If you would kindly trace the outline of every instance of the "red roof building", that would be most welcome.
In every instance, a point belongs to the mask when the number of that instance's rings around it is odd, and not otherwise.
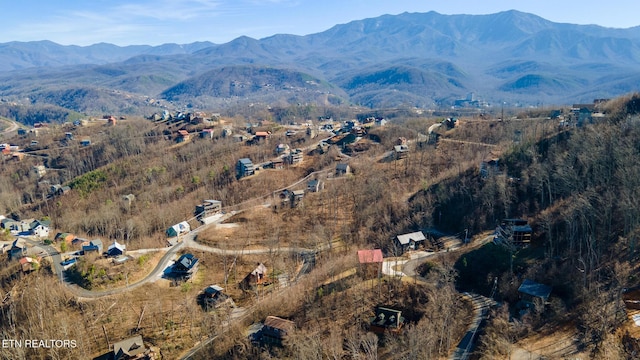
[[[381,249],[374,249],[372,250],[360,250],[357,252],[358,256],[359,263],[363,264],[372,263],[382,263],[383,261],[383,255]]]

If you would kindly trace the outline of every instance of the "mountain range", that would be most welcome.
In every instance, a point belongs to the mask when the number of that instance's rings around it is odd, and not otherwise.
[[[448,106],[471,93],[490,104],[506,102],[520,105],[590,102],[594,99],[611,97],[638,90],[640,82],[640,27],[616,29],[597,26],[555,23],[531,14],[514,11],[486,15],[443,15],[435,12],[388,15],[337,25],[323,32],[304,36],[276,35],[258,40],[243,36],[224,44],[201,42],[183,45],[169,44],[158,46],[118,46],[104,43],[84,47],[59,45],[49,41],[0,43],[0,98],[6,101],[36,104],[50,104],[85,113],[116,112],[149,112],[155,106],[218,108],[244,102],[313,102],[321,104],[355,104],[372,107],[416,106],[421,107]]]

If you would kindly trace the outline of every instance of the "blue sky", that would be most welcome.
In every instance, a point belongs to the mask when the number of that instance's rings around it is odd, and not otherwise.
[[[244,34],[257,39],[280,33],[303,35],[324,31],[337,24],[388,14],[436,11],[443,14],[488,14],[512,9],[535,14],[555,22],[582,24],[596,24],[608,27],[626,28],[640,25],[640,19],[637,15],[638,0],[579,1],[543,0],[440,0],[436,1],[426,0],[128,0],[17,0],[2,3],[2,18],[0,22],[0,42],[49,40],[65,45],[87,45],[104,42],[120,45],[176,43],[184,44],[196,41],[227,42]]]

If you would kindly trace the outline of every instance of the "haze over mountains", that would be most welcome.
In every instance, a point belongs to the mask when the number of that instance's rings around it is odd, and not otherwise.
[[[490,104],[504,101],[526,105],[589,102],[596,98],[606,98],[638,90],[640,82],[640,27],[621,29],[555,23],[533,15],[513,10],[490,15],[443,15],[433,12],[389,15],[337,25],[326,31],[306,36],[276,35],[258,40],[243,36],[225,44],[202,42],[183,45],[139,46],[118,47],[107,43],[84,47],[59,45],[48,41],[0,44],[0,97],[6,100],[56,105],[82,112],[150,112],[145,96],[169,101],[176,106],[190,105],[197,108],[218,108],[244,101],[284,102],[351,103],[373,107],[415,106],[422,107],[447,106],[471,92]]]

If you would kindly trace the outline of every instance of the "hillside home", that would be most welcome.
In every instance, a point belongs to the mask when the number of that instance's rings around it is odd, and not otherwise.
[[[383,334],[388,331],[396,333],[400,332],[401,329],[404,324],[404,319],[402,316],[402,312],[399,310],[383,307],[377,307],[375,310],[375,317],[371,320],[370,327],[371,331],[377,334]]]
[[[256,172],[255,171],[254,165],[250,159],[246,158],[241,158],[243,159],[239,159],[236,166],[237,178],[240,178],[252,175]]]
[[[324,189],[324,183],[322,182],[318,179],[312,179],[307,182],[307,191],[312,192],[318,192],[323,189]]]
[[[45,176],[46,174],[46,167],[43,165],[35,165],[37,166],[33,166],[32,170],[35,175],[39,178],[41,178]]]
[[[549,286],[535,282],[529,279],[525,279],[518,289],[521,301],[524,308],[521,314],[525,312],[529,309],[535,308],[537,306],[540,311],[544,310],[544,306],[547,302],[552,290],[553,289]]]
[[[369,278],[375,276],[379,276],[382,270],[383,256],[381,249],[374,249],[372,250],[358,250],[357,254],[359,265],[359,270],[361,274],[364,278]]]
[[[86,147],[90,146],[91,144],[91,139],[89,138],[84,138],[80,140],[80,142],[81,146]]]
[[[345,163],[340,163],[338,164],[337,164],[335,173],[337,177],[338,176],[346,175],[351,173],[351,169],[349,165]]]
[[[284,160],[280,158],[277,158],[273,160],[265,165],[265,167],[266,167],[278,170],[283,169],[285,168]]]
[[[176,142],[180,143],[189,141],[191,138],[189,133],[185,130],[179,130],[176,138]]]
[[[81,249],[83,245],[83,244],[88,243],[88,240],[84,238],[77,237],[72,240],[71,245],[73,249]]]
[[[68,233],[59,233],[54,237],[54,241],[59,242],[64,242],[68,244],[69,245],[71,245],[71,243],[75,237],[75,235]]]
[[[414,250],[421,245],[423,245],[426,238],[421,231],[420,231],[399,235],[395,238],[395,245],[400,248],[402,252],[409,250]]]
[[[200,133],[200,138],[209,139],[213,139],[214,135],[214,130],[212,129],[206,128],[208,129],[203,129]]]
[[[280,193],[281,205],[284,206],[288,205],[292,208],[296,207],[300,203],[304,197],[304,190],[295,190],[293,191],[286,189]]]
[[[190,226],[187,221],[182,222],[174,225],[167,229],[166,232],[167,237],[175,237],[179,235],[185,234],[191,231]]]
[[[202,304],[207,310],[219,307],[230,300],[229,296],[224,293],[224,289],[217,285],[212,285],[204,289],[202,296]]]
[[[275,149],[275,154],[278,155],[287,153],[290,149],[289,145],[280,143],[280,144],[277,145]]]
[[[180,257],[174,264],[171,270],[171,275],[178,278],[189,279],[193,274],[197,272],[199,261],[193,254],[188,253],[180,256]]]
[[[259,263],[256,268],[252,271],[240,282],[239,287],[243,290],[249,290],[253,288],[258,285],[265,284],[265,285],[269,283],[267,275],[267,269],[265,265],[261,263]]]
[[[100,255],[103,251],[103,245],[101,240],[99,239],[95,239],[82,245],[82,250],[85,255],[90,253],[94,253],[94,252]]]
[[[300,163],[303,161],[303,154],[302,150],[298,149],[296,149],[292,151],[285,157],[285,160],[288,164],[293,165]]]
[[[35,236],[41,238],[47,238],[49,235],[50,230],[48,226],[44,222],[37,220],[30,224],[30,233]]]
[[[270,137],[271,133],[266,131],[257,131],[255,134],[255,140],[260,141],[265,141]]]
[[[126,252],[126,246],[123,244],[121,244],[114,240],[113,244],[110,245],[107,250],[107,256],[112,257],[118,257],[124,255]]]
[[[267,316],[264,322],[264,325],[262,329],[261,343],[282,346],[287,338],[295,329],[295,323],[289,320],[283,319],[279,317],[273,316]]]
[[[217,214],[222,211],[222,205],[221,201],[215,200],[204,200],[202,204],[196,205],[194,213],[198,220],[200,220],[205,217]]]
[[[394,147],[394,151],[395,159],[397,160],[407,158],[409,153],[409,149],[407,145],[403,144],[399,145],[395,145]]]
[[[140,359],[144,359],[147,349],[145,346],[141,335],[137,335],[137,336],[126,339],[113,344],[113,360],[121,360]]]
[[[531,241],[532,229],[526,220],[520,219],[504,219],[496,229],[494,239],[500,241],[505,241],[509,246],[520,247],[525,247],[529,245]]]
[[[17,260],[27,255],[27,249],[26,242],[24,239],[16,238],[11,245],[11,247],[8,252],[9,258],[13,260]]]
[[[30,257],[27,256],[20,259],[19,262],[23,273],[29,273],[33,271],[38,270],[40,263],[39,259],[34,258]]]

